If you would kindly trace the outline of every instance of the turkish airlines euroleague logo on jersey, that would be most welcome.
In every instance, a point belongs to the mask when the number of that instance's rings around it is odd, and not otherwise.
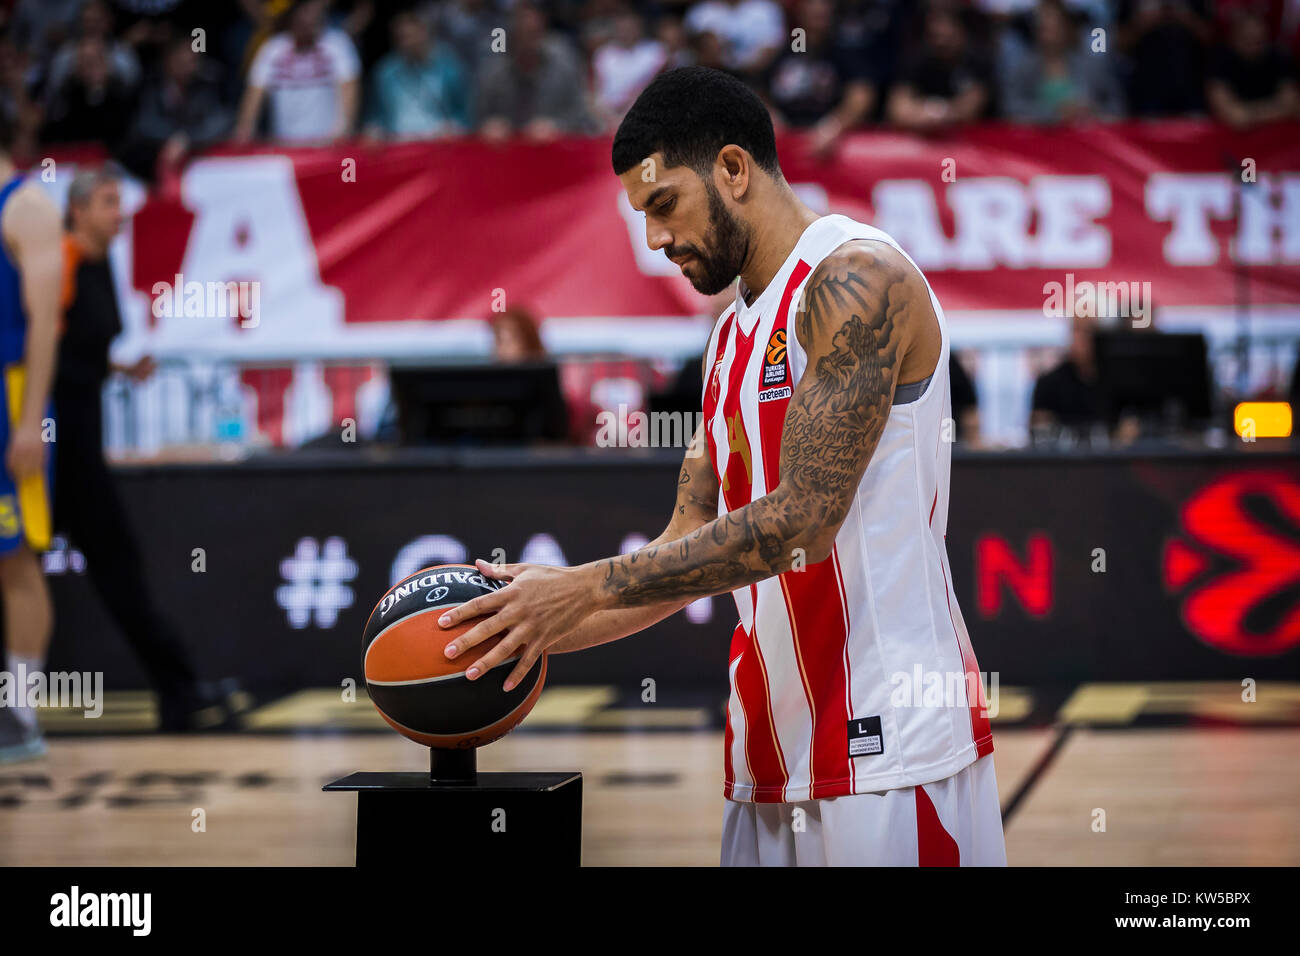
[[[765,359],[762,375],[762,383],[764,387],[783,384],[786,380],[786,358],[787,354],[785,329],[777,329],[772,334],[768,342],[765,352]]]
[[[1199,490],[1182,508],[1181,523],[1185,537],[1173,539],[1164,548],[1162,576],[1169,591],[1183,594],[1181,611],[1184,622],[1197,637],[1220,650],[1239,655],[1260,656],[1280,654],[1300,645],[1300,482],[1290,475],[1271,471],[1254,471],[1225,476]]]

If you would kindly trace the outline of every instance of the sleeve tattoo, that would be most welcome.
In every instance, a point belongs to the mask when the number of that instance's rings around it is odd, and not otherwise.
[[[808,282],[796,321],[798,338],[808,354],[808,367],[791,397],[782,431],[779,485],[762,498],[712,520],[681,537],[653,544],[635,552],[601,561],[602,587],[613,606],[634,606],[730,591],[789,570],[801,552],[808,564],[827,558],[886,422],[892,402],[900,356],[900,318],[915,293],[909,287],[907,269],[890,248],[855,241],[824,259]],[[679,480],[678,508],[686,502],[716,509],[716,488],[711,497],[692,495],[693,473],[685,466]]]

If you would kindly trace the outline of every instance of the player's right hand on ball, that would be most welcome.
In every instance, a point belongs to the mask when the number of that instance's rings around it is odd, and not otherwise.
[[[484,576],[511,582],[507,586],[447,610],[439,619],[438,624],[446,629],[475,618],[482,618],[468,630],[446,645],[446,657],[453,658],[470,651],[491,637],[501,635],[500,639],[464,672],[471,681],[517,654],[519,661],[502,686],[507,692],[523,679],[536,661],[550,647],[570,633],[588,616],[600,609],[600,592],[593,579],[599,569],[593,564],[572,568],[520,564],[499,566],[478,560],[475,566]]]

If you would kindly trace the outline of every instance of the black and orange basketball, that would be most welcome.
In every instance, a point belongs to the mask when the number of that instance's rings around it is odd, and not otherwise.
[[[463,673],[502,639],[493,637],[453,660],[445,656],[445,646],[475,625],[471,620],[445,630],[436,622],[445,610],[502,587],[502,583],[483,576],[473,565],[443,565],[420,570],[404,578],[386,592],[371,614],[363,634],[363,669],[369,696],[384,719],[401,734],[430,747],[456,749],[479,747],[500,738],[520,723],[534,705],[542,689],[546,671],[545,654],[514,690],[503,692],[503,684],[519,660],[515,655],[472,682]]]

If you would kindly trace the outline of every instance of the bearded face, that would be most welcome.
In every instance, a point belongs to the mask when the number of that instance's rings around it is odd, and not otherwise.
[[[724,290],[738,275],[743,265],[749,242],[749,227],[729,211],[713,183],[706,180],[705,184],[708,200],[709,225],[703,243],[699,245],[689,243],[675,244],[666,250],[670,259],[679,260],[687,256],[694,256],[695,266],[691,273],[684,272],[696,290],[705,295],[714,295]]]

